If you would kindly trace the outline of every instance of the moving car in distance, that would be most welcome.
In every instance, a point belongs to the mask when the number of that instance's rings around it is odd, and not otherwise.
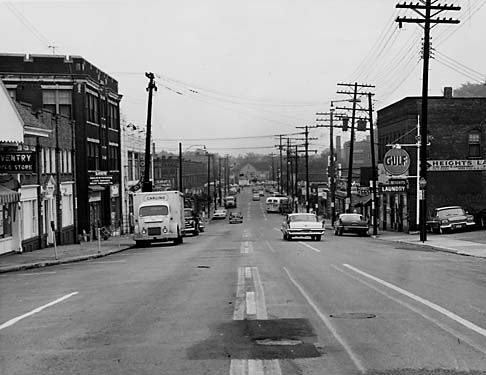
[[[199,232],[201,232],[200,225],[200,220],[198,215],[190,208],[185,208],[184,211],[185,230],[185,234],[191,233],[191,234],[195,236],[199,235]]]
[[[227,215],[227,213],[226,209],[217,209],[214,211],[213,218],[213,219],[217,220],[218,219],[226,219]]]
[[[290,240],[295,237],[309,237],[313,240],[320,241],[325,232],[325,226],[324,221],[319,221],[317,215],[310,213],[293,213],[287,215],[285,220],[282,224],[281,230],[283,235],[283,240]]]
[[[231,212],[229,216],[229,222],[230,224],[237,223],[243,223],[243,217],[241,212]]]
[[[277,213],[279,212],[280,204],[281,197],[268,197],[266,200],[266,212],[269,213]]]
[[[464,229],[472,227],[475,225],[474,216],[467,213],[467,211],[460,206],[445,206],[434,209],[434,210],[430,218],[427,222],[427,227],[433,232],[439,233],[441,234],[445,232],[460,229]]]
[[[260,200],[260,196],[258,192],[257,193],[253,193],[252,196],[252,200],[254,201],[258,201]]]
[[[338,219],[334,222],[334,234],[341,236],[345,233],[354,233],[365,236],[369,234],[369,224],[361,214],[355,213],[344,213],[339,215]]]
[[[226,209],[231,208],[236,208],[237,206],[236,197],[234,196],[226,196],[224,199],[224,206]]]

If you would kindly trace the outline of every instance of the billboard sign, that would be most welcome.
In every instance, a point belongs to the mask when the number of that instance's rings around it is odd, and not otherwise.
[[[0,173],[36,173],[36,157],[35,152],[31,151],[14,151],[8,152],[3,150],[0,154]]]
[[[403,149],[399,148],[394,148],[387,151],[383,159],[383,164],[385,171],[391,175],[396,176],[405,174],[409,170],[410,164],[410,157],[407,151]]]

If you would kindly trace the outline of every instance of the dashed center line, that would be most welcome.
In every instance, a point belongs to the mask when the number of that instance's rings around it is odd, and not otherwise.
[[[321,252],[320,250],[312,246],[307,244],[304,242],[299,241],[299,245],[300,244],[309,248],[316,252]]]

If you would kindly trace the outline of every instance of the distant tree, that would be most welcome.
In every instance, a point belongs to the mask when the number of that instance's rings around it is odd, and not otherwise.
[[[482,84],[477,84],[471,83],[467,82],[469,83],[462,84],[459,88],[454,90],[454,96],[457,97],[486,97],[486,82]]]

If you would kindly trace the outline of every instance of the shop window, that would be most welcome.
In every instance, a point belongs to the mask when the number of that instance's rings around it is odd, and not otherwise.
[[[11,237],[12,235],[12,221],[13,203],[10,204],[0,205],[0,238]]]
[[[468,156],[472,158],[476,158],[480,157],[481,135],[479,131],[473,131],[469,133],[468,138],[469,150],[469,154]]]

